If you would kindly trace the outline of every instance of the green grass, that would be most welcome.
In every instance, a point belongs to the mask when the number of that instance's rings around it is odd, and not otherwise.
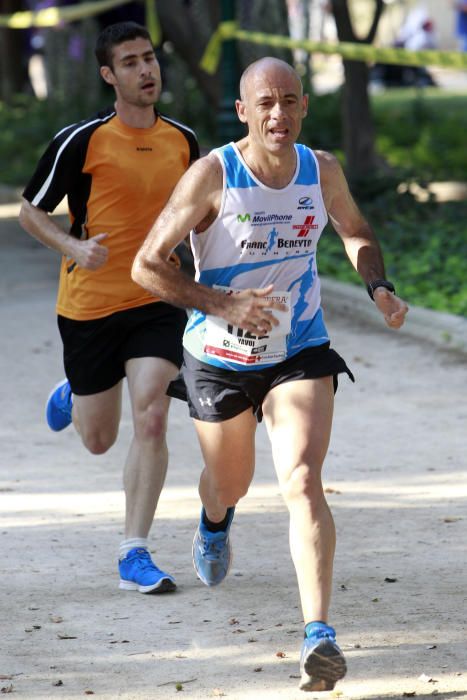
[[[418,181],[453,180],[465,180],[467,171],[467,163],[465,135],[467,131],[467,95],[461,95],[440,90],[436,88],[426,88],[422,91],[411,89],[390,90],[372,97],[372,106],[377,137],[376,141],[377,149],[392,166],[415,177]]]
[[[404,196],[387,193],[370,202],[362,203],[361,207],[376,232],[384,254],[387,276],[396,286],[398,294],[412,304],[441,311],[467,316],[467,202],[427,203],[416,202],[409,194]],[[340,240],[329,226],[323,235],[319,245],[318,265],[321,273],[343,281],[362,285],[360,278],[349,263]]]

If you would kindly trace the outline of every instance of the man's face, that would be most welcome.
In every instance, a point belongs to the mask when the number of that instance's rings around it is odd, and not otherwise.
[[[301,129],[302,120],[306,114],[308,103],[308,96],[303,96],[300,82],[293,72],[279,66],[275,65],[266,68],[262,68],[253,72],[247,77],[242,98],[236,102],[237,112],[240,120],[248,124],[250,137],[256,142],[265,146],[269,151],[278,152],[284,148],[289,148],[297,139]]]
[[[161,90],[161,81],[160,68],[152,46],[148,40],[139,37],[133,40],[126,41],[114,47],[112,51],[113,61],[113,66],[103,66],[100,71],[104,80],[115,88],[117,98],[133,106],[146,107],[155,103],[159,98]]]

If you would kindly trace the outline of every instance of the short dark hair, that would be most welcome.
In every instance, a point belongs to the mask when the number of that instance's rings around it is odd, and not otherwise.
[[[152,45],[152,41],[149,32],[146,27],[132,21],[123,21],[108,26],[102,30],[97,39],[95,49],[95,56],[100,67],[105,66],[109,66],[113,68],[113,60],[112,51],[113,47],[127,41],[139,38],[147,39]]]

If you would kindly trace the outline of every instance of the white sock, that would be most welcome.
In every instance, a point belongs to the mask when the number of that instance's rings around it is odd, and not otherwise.
[[[121,541],[119,548],[119,558],[121,559],[125,558],[129,551],[135,548],[139,548],[148,549],[148,538],[131,538]]]

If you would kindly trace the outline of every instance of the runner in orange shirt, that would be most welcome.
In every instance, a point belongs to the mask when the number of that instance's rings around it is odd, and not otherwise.
[[[175,590],[174,578],[156,567],[148,553],[148,537],[167,469],[168,456],[165,436],[169,401],[165,391],[182,363],[182,335],[186,319],[185,312],[155,298],[131,280],[131,264],[149,228],[162,209],[180,177],[200,154],[196,138],[190,129],[160,114],[155,106],[161,91],[160,69],[147,29],[133,22],[121,22],[104,28],[97,40],[96,55],[103,80],[115,89],[116,99],[114,106],[59,132],[50,143],[25,191],[19,220],[25,230],[46,246],[62,254],[57,306],[58,324],[64,347],[65,379],[53,389],[47,403],[47,420],[51,430],[60,431],[73,422],[86,448],[93,454],[105,453],[115,442],[120,424],[123,378],[127,378],[133,418],[134,433],[124,470],[126,505],[125,538],[120,547],[119,568],[121,589],[158,593]],[[71,226],[65,231],[49,216],[63,198],[67,196]]]

